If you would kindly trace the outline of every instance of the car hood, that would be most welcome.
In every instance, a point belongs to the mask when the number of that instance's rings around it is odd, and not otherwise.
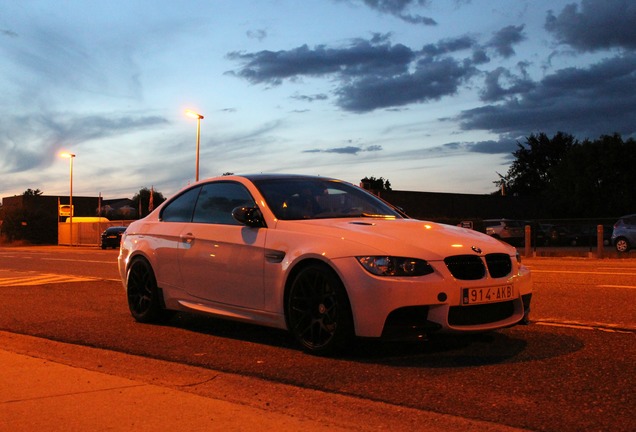
[[[448,225],[411,219],[394,219],[356,218],[354,219],[320,219],[297,221],[285,221],[279,225],[280,228],[294,230],[298,229],[319,237],[336,237],[344,241],[339,243],[342,247],[345,243],[356,249],[354,245],[363,245],[367,253],[374,253],[398,256],[421,257],[429,260],[441,260],[450,255],[504,253],[512,256],[516,255],[516,248],[477,231]],[[344,255],[348,253],[343,250]]]

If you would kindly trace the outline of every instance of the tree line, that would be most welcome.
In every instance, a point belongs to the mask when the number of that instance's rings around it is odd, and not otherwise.
[[[558,132],[551,138],[544,133],[531,134],[524,143],[517,142],[518,149],[512,153],[515,158],[505,175],[498,174],[500,178],[494,182],[498,187],[497,194],[502,192],[509,195],[541,198],[547,217],[581,218],[618,216],[636,212],[636,141],[632,138],[625,140],[618,134],[601,136],[595,140],[587,139],[580,141],[570,134]]]

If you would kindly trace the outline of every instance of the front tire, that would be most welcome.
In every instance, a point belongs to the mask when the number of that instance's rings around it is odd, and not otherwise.
[[[344,286],[336,274],[330,269],[323,265],[315,263],[302,268],[293,278],[289,290],[286,303],[286,315],[289,329],[305,351],[312,354],[323,355],[330,354],[343,349],[353,336],[353,323],[350,305]]]
[[[128,270],[126,283],[128,304],[131,314],[136,321],[143,323],[159,322],[164,319],[166,315],[163,306],[163,300],[161,292],[157,286],[155,276],[151,266],[144,258],[138,258],[133,261]]]
[[[621,237],[617,239],[615,243],[615,247],[618,252],[627,252],[630,248],[629,241],[628,243],[627,239]]]

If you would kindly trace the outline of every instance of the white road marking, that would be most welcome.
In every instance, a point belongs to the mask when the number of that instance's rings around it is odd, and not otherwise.
[[[65,261],[78,262],[87,263],[85,262],[94,263],[95,263],[117,264],[117,261],[115,260],[106,261],[102,260],[83,260],[79,261],[76,259],[72,259],[52,258],[42,258],[42,260],[59,261]]]
[[[8,277],[0,278],[0,287],[19,286],[29,286],[49,284],[73,282],[83,282],[101,280],[100,278],[87,277],[53,274],[40,274],[35,276],[29,275],[14,277]]]
[[[553,319],[533,319],[532,323],[539,325],[558,327],[591,330],[596,330],[615,333],[636,333],[636,326],[604,323],[588,323],[576,321],[572,321]]]
[[[627,273],[611,272],[605,272],[583,271],[576,271],[554,270],[541,270],[531,269],[531,273],[546,273],[569,274],[583,274],[606,275],[615,275],[632,276],[636,276],[636,273],[632,272]]]

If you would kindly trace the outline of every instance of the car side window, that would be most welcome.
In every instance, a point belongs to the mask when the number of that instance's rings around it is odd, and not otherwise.
[[[197,198],[201,189],[200,187],[196,187],[185,192],[169,203],[163,209],[160,216],[160,220],[167,222],[191,222]]]
[[[207,184],[202,186],[196,205],[194,212],[193,222],[198,223],[220,224],[231,225],[239,225],[241,224],[232,217],[232,211],[237,207],[254,207],[255,203],[252,197],[248,191],[243,185],[233,182],[217,182]]]

